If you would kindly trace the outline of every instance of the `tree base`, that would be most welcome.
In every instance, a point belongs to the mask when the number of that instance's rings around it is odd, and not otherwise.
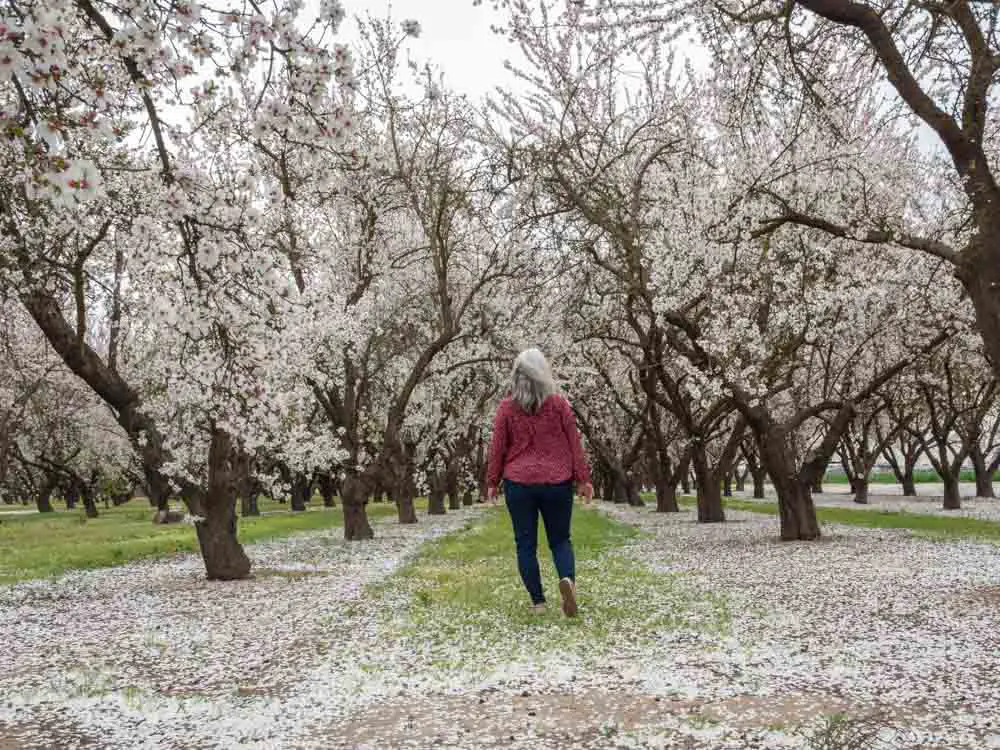
[[[208,520],[196,522],[195,526],[198,540],[206,570],[206,579],[219,581],[240,580],[250,577],[251,563],[236,536],[235,518],[231,524],[210,523]]]

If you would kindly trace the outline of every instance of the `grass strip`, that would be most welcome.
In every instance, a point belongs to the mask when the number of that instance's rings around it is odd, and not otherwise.
[[[198,547],[194,528],[188,524],[159,525],[152,523],[152,509],[140,505],[145,501],[135,500],[125,505],[108,509],[101,508],[99,518],[87,519],[81,510],[45,514],[0,516],[0,585],[25,580],[57,576],[73,569],[90,569],[122,565],[135,560],[162,557],[181,552],[196,552]],[[291,513],[286,507],[270,501],[261,504],[262,516],[240,518],[239,539],[246,544],[296,533],[342,526],[342,514],[340,508],[326,509],[314,504],[308,512]],[[397,513],[394,504],[369,504],[369,516],[375,518]]]
[[[580,617],[567,620],[560,611],[557,580],[541,524],[539,532],[539,560],[549,607],[543,614],[533,613],[518,574],[511,522],[505,510],[489,511],[462,529],[427,545],[415,559],[373,593],[397,598],[398,603],[385,625],[397,634],[409,635],[429,664],[446,669],[466,669],[517,660],[534,660],[556,651],[585,658],[625,644],[637,645],[668,630],[685,627],[716,632],[728,627],[729,611],[725,602],[690,590],[677,574],[655,573],[630,554],[632,544],[642,539],[640,531],[592,510],[578,509],[574,512],[572,535],[576,558]]]
[[[961,516],[949,516],[915,513],[903,511],[871,510],[816,506],[817,516],[821,522],[872,528],[909,529],[917,535],[939,538],[968,538],[995,541],[1000,541],[1000,522]],[[779,514],[777,502],[755,502],[727,498],[723,505],[728,509],[773,515]],[[694,499],[683,498],[684,506],[694,507]]]

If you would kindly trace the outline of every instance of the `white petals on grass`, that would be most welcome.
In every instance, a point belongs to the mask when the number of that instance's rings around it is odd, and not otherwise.
[[[365,664],[380,659],[373,631],[375,603],[362,596],[365,586],[388,577],[423,543],[468,521],[468,511],[410,526],[379,525],[374,542],[353,545],[343,541],[340,528],[251,546],[257,580],[225,583],[204,581],[202,562],[192,555],[96,571],[71,573],[54,582],[34,581],[0,589],[0,628],[18,637],[0,653],[0,737],[5,725],[26,729],[44,746],[68,746],[73,738],[100,737],[101,747],[231,746],[245,740],[272,747],[293,737],[314,718],[336,711],[342,702],[355,701],[373,689],[366,682]]]
[[[107,747],[161,747],[430,748],[810,748],[824,732],[874,732],[888,748],[988,749],[1000,739],[990,707],[1000,705],[1000,549],[986,544],[921,540],[904,531],[828,526],[822,542],[780,544],[774,517],[732,512],[727,524],[698,525],[690,513],[666,514],[606,505],[608,514],[645,530],[597,559],[580,549],[581,619],[570,624],[553,614],[529,621],[511,614],[520,590],[511,543],[509,571],[492,581],[499,605],[485,604],[482,617],[423,588],[429,576],[467,568],[471,587],[479,560],[440,559],[420,577],[393,576],[422,543],[467,523],[470,511],[422,520],[416,527],[381,524],[373,543],[345,544],[336,529],[255,546],[258,580],[226,584],[207,583],[194,556],[67,576],[55,583],[31,582],[0,590],[0,628],[19,635],[0,656],[0,728],[54,747],[94,738]]]

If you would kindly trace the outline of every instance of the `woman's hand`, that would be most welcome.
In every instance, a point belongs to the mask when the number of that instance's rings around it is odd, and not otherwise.
[[[593,486],[589,483],[577,483],[577,492],[584,500],[586,504],[590,504],[593,500]]]
[[[489,504],[494,505],[498,504],[498,492],[497,487],[489,487],[487,491],[487,500]]]

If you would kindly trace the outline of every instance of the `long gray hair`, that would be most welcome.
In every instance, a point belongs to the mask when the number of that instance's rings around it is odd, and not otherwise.
[[[511,378],[511,396],[521,407],[526,413],[536,413],[548,397],[556,392],[556,386],[548,363],[542,352],[536,348],[530,348],[521,352],[514,361]]]

